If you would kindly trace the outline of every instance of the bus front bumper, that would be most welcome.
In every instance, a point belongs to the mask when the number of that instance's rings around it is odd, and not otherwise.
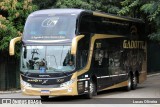
[[[22,94],[27,95],[34,95],[39,96],[43,95],[54,96],[66,96],[64,95],[71,96],[78,95],[76,87],[75,88],[71,87],[65,88],[37,88],[25,87],[20,88],[22,89]]]

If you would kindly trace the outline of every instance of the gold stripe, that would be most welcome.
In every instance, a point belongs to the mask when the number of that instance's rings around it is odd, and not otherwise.
[[[112,89],[114,88],[118,88],[123,87],[128,85],[128,81],[124,81],[124,82],[119,83],[111,86],[103,89],[101,90],[100,91]]]
[[[78,41],[84,37],[84,35],[80,35],[76,36],[74,39],[73,37],[71,49],[71,54],[74,54],[75,55],[77,51],[77,49]]]
[[[90,68],[92,57],[94,46],[95,40],[99,39],[112,38],[124,37],[120,35],[116,35],[102,34],[95,34],[91,39],[91,43],[90,47],[89,51],[90,49],[89,53],[88,60],[86,67],[79,71],[77,71],[78,75],[77,73],[78,76],[83,74],[89,70]]]
[[[15,54],[15,43],[21,40],[23,38],[21,37],[15,37],[17,38],[13,38],[10,42],[9,47],[9,53],[11,56]]]
[[[114,19],[116,19],[128,21],[133,21],[125,18],[124,18],[116,16],[114,16],[106,14],[95,12],[93,12],[93,15],[103,17]]]

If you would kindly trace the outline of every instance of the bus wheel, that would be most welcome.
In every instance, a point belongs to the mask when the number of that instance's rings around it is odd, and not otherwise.
[[[126,87],[126,90],[129,91],[131,90],[131,75],[129,73],[128,78],[127,83],[128,81],[128,83]]]
[[[131,83],[132,86],[131,87],[134,91],[137,87],[137,85],[138,77],[136,75],[133,75]]]
[[[85,96],[85,98],[90,99],[94,96],[95,96],[97,92],[96,91],[96,86],[94,82],[92,81],[90,81],[89,90],[89,91]]]
[[[49,96],[40,96],[42,100],[46,100],[49,99]]]

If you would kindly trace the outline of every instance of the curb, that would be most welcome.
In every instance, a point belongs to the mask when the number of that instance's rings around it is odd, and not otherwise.
[[[150,77],[160,75],[160,73],[156,73],[152,74],[148,74],[147,77]]]
[[[21,90],[16,90],[14,91],[0,91],[0,94],[8,94],[17,93],[21,93]]]
[[[21,93],[21,90],[16,90],[14,91],[0,91],[0,94],[8,94],[17,93]],[[156,73],[152,74],[148,74],[147,77],[150,77],[160,75],[160,73]]]

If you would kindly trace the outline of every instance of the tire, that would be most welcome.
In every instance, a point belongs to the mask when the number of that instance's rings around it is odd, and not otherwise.
[[[49,98],[49,96],[40,96],[42,100],[48,100]]]
[[[132,78],[131,85],[131,89],[135,90],[137,87],[138,81],[138,77],[134,74]]]
[[[93,96],[97,95],[96,86],[94,82],[92,81],[90,81],[89,90],[89,91],[86,95],[85,93],[85,98],[89,99],[93,98]]]
[[[124,88],[128,91],[130,91],[132,86],[132,82],[131,84],[132,79],[130,73],[128,76],[128,80],[127,81],[128,83],[126,87]]]

